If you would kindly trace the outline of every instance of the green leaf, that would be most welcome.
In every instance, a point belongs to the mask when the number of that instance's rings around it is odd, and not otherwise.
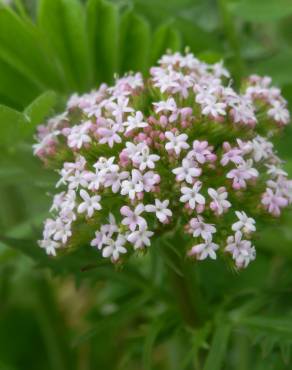
[[[36,125],[42,123],[43,119],[49,114],[56,102],[56,94],[49,90],[38,97],[25,109],[23,113],[8,107],[0,105],[0,144],[6,145],[10,148],[14,147],[20,140],[24,140],[28,137],[32,138],[34,130]]]
[[[241,0],[237,2],[230,3],[230,10],[237,16],[247,21],[257,22],[261,22],[274,21],[292,14],[292,4],[290,0],[268,0],[270,1],[262,0]]]
[[[277,317],[251,316],[241,318],[238,323],[244,327],[249,329],[253,337],[259,337],[259,344],[261,345],[264,355],[268,355],[276,346],[280,347],[284,362],[289,362],[290,353],[292,344],[292,317]]]
[[[238,322],[252,328],[264,330],[270,333],[276,333],[279,335],[286,337],[292,341],[292,317],[281,318],[275,317],[252,316],[250,317],[243,318]]]
[[[47,37],[53,51],[58,59],[65,77],[67,85],[67,89],[76,89],[80,91],[88,89],[91,81],[91,69],[89,51],[89,47],[86,33],[85,14],[84,9],[79,0],[40,0],[38,8],[38,24],[43,33],[43,37]]]
[[[25,133],[26,127],[28,123],[25,117],[22,113],[5,106],[0,105],[0,144],[12,145]]]
[[[40,93],[40,88],[30,79],[26,77],[22,74],[15,68],[8,63],[2,60],[0,55],[0,102],[11,106],[18,109],[22,109],[36,96]]]
[[[121,73],[132,71],[138,71],[145,72],[149,65],[150,43],[150,28],[148,23],[141,17],[137,15],[130,10],[123,15],[121,23],[120,38],[120,67],[119,69]]]
[[[55,63],[55,59],[48,53],[47,43],[42,39],[40,34],[34,24],[30,21],[24,20],[8,7],[0,7],[0,60],[6,63],[9,67],[14,69],[18,74],[27,79],[34,88],[42,89],[46,86],[53,88],[60,88],[61,84],[59,72]],[[16,87],[21,89],[21,80],[17,85],[13,85],[16,96],[18,93]]]
[[[87,22],[89,42],[92,55],[94,71],[94,81],[99,83],[104,82],[112,82],[114,73],[117,72],[118,52],[119,22],[119,14],[117,6],[106,1],[102,0],[89,0],[87,3]]]
[[[210,350],[205,363],[204,370],[220,370],[222,367],[227,348],[227,346],[231,330],[230,324],[222,322],[217,325],[211,344]]]
[[[181,47],[181,40],[179,32],[175,29],[172,23],[168,23],[159,27],[154,34],[153,39],[151,50],[151,63],[156,63],[157,61],[168,49],[172,51],[179,51]]]
[[[24,111],[24,113],[28,119],[30,127],[31,127],[32,131],[36,124],[41,124],[44,119],[50,112],[56,103],[56,94],[52,91],[47,91],[35,99]]]
[[[0,236],[0,241],[6,245],[19,251],[39,262],[43,262],[45,263],[48,258],[48,257],[44,251],[44,250],[37,246],[35,242],[30,240],[18,239],[2,236]]]
[[[165,323],[164,319],[160,317],[159,319],[153,321],[151,325],[145,338],[145,341],[143,355],[143,364],[144,370],[151,370],[152,368],[152,352],[154,345],[156,339],[159,333],[162,329],[165,324]]]
[[[135,314],[140,313],[143,308],[149,299],[149,295],[143,294],[139,293],[141,294],[137,294],[126,302],[121,305],[119,310],[111,314],[106,316],[106,321],[103,316],[96,325],[89,330],[84,333],[84,334],[77,336],[73,342],[73,346],[79,346],[83,343],[87,341],[98,334],[104,331],[113,330],[111,329],[131,320]]]
[[[285,85],[291,83],[292,83],[291,65],[292,57],[292,53],[291,49],[286,51],[283,51],[265,60],[257,62],[254,66],[251,71],[253,73],[270,75],[273,79],[273,83],[281,85]]]

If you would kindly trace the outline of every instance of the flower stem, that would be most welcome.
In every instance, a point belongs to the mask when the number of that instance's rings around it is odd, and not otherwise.
[[[180,256],[175,252],[173,247],[170,247],[169,243],[162,245],[162,253],[163,253],[173,291],[176,297],[180,311],[185,322],[192,327],[199,327],[204,319],[205,315],[201,294],[197,284],[195,264],[185,258],[184,254],[183,241],[177,242],[176,240],[176,248],[180,248],[180,252],[183,251]]]

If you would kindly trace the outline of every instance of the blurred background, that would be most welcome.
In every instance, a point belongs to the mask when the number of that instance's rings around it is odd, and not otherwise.
[[[202,369],[197,354],[200,349],[205,357],[211,351],[213,356],[204,370],[248,370],[274,370],[291,369],[290,351],[292,336],[292,213],[287,213],[279,224],[266,229],[257,243],[258,257],[251,267],[239,274],[227,269],[222,261],[198,267],[198,277],[214,320],[195,332],[183,326],[171,294],[164,286],[166,275],[159,256],[153,251],[143,259],[136,260],[120,273],[107,266],[95,267],[96,253],[78,253],[53,261],[43,256],[36,245],[42,223],[48,212],[51,192],[54,188],[55,174],[45,170],[33,156],[31,147],[35,126],[52,113],[61,111],[67,96],[74,92],[84,92],[96,87],[102,82],[112,82],[114,73],[121,74],[130,70],[146,71],[167,49],[183,51],[187,47],[198,57],[208,62],[223,60],[232,73],[235,84],[250,73],[269,74],[292,108],[292,1],[288,0],[86,0],[0,0],[0,192],[0,370],[167,370]],[[289,126],[277,141],[277,149],[286,162],[286,169],[292,176],[292,130]],[[219,320],[232,321],[231,340],[224,342],[224,333],[210,340]]]

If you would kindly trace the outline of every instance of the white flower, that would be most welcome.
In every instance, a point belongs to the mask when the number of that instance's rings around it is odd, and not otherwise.
[[[148,212],[152,212],[156,214],[156,216],[160,222],[164,223],[165,222],[169,219],[168,218],[172,216],[172,212],[171,210],[167,208],[169,204],[169,200],[160,201],[159,199],[155,199],[155,205],[152,204],[146,205],[145,210]]]
[[[144,143],[138,143],[137,145],[131,142],[126,142],[126,147],[124,150],[128,157],[132,160],[136,157],[138,157],[141,155],[143,148],[147,145]]]
[[[227,245],[224,250],[230,253],[231,253],[233,259],[235,260],[236,266],[240,268],[247,267],[248,264],[255,259],[256,253],[255,249],[252,245],[250,241],[246,240],[242,240],[242,234],[240,231],[236,231],[235,235],[233,236],[229,236],[227,239]]]
[[[188,135],[186,134],[174,134],[170,131],[166,131],[168,132],[165,132],[165,136],[168,140],[168,143],[166,143],[165,147],[167,151],[173,150],[177,155],[179,155],[182,149],[187,149],[189,148],[189,144],[187,143]]]
[[[56,256],[56,248],[57,250],[60,246],[61,248],[61,244],[50,239],[46,239],[38,241],[39,246],[44,249],[47,255],[51,255]]]
[[[81,172],[77,170],[75,173],[70,175],[67,180],[69,183],[69,190],[76,189],[80,186],[85,188],[88,187],[88,182],[86,178],[85,173],[84,171]]]
[[[274,178],[281,177],[287,177],[288,175],[288,173],[279,167],[274,165],[271,165],[267,164],[266,167],[268,168],[267,173],[268,174],[272,177]]]
[[[88,217],[92,217],[94,212],[94,210],[101,210],[102,206],[101,208],[100,202],[99,204],[101,198],[99,195],[95,195],[91,197],[88,193],[88,192],[83,189],[80,191],[80,195],[81,197],[84,201],[79,205],[77,211],[79,212],[77,213],[82,213],[86,212]]]
[[[252,218],[248,217],[244,211],[238,212],[240,211],[235,211],[236,215],[238,218],[240,220],[232,225],[232,230],[234,231],[238,231],[242,230],[243,232],[248,234],[249,233],[256,231],[255,222],[256,221]]]
[[[148,126],[148,123],[143,121],[143,115],[141,111],[137,111],[135,114],[135,116],[128,116],[127,119],[128,120],[123,123],[123,126],[127,127],[126,128],[126,133],[127,133],[135,129],[142,128],[144,128]]]
[[[216,233],[216,229],[214,225],[209,224],[205,223],[202,217],[200,216],[195,217],[197,218],[192,218],[189,223],[190,229],[192,233],[193,237],[197,237],[201,236],[204,240],[212,240],[212,233]]]
[[[89,132],[91,124],[90,120],[89,122],[86,122],[81,125],[76,125],[72,127],[69,135],[68,136],[68,146],[71,148],[75,148],[80,149],[84,144],[92,142],[91,141],[91,137],[89,136]]]
[[[108,238],[104,240],[104,245],[105,245],[102,250],[102,256],[105,258],[111,257],[112,261],[116,262],[119,258],[120,254],[124,254],[128,251],[127,250],[124,246],[125,242],[126,244],[126,239],[124,235],[120,234],[119,233],[115,241],[111,238]]]
[[[117,122],[122,122],[124,113],[130,113],[134,111],[134,109],[129,106],[129,98],[126,98],[122,96],[118,97],[116,102],[112,101],[111,100],[107,106],[107,110],[108,109],[111,111],[112,115],[116,117]]]
[[[109,127],[102,127],[98,128],[97,132],[99,136],[99,143],[102,144],[109,144],[107,145],[111,148],[113,147],[115,143],[120,143],[123,141],[122,140],[118,133],[121,131],[120,128],[121,127],[117,124],[116,124]]]
[[[272,107],[269,109],[267,113],[269,117],[273,118],[274,120],[280,122],[278,123],[286,124],[289,122],[290,118],[289,111],[288,111],[283,103],[277,100],[274,100],[272,103]]]
[[[149,238],[154,234],[153,232],[148,230],[146,224],[145,224],[141,226],[140,225],[139,230],[135,231],[128,235],[128,236],[127,240],[131,243],[133,244],[135,249],[140,249],[146,246],[150,246],[150,240]]]
[[[118,233],[119,229],[115,219],[114,215],[110,213],[109,216],[109,224],[103,224],[100,229],[100,231],[96,231],[95,236],[95,238],[90,242],[91,246],[97,247],[100,251],[104,245],[107,240],[111,239],[114,233]]]
[[[193,185],[193,187],[192,188],[184,187],[181,188],[181,193],[184,194],[180,197],[180,201],[184,203],[188,202],[189,206],[191,209],[195,209],[195,208],[197,204],[202,205],[206,204],[205,203],[205,198],[199,192],[202,186],[202,182],[198,181]]]
[[[273,144],[262,137],[258,136],[252,140],[252,146],[253,150],[252,153],[254,161],[257,162],[261,161],[262,159],[266,159],[273,155]]]
[[[204,102],[202,112],[203,115],[211,116],[215,118],[217,118],[221,116],[225,116],[226,114],[226,110],[225,112],[226,107],[226,103],[221,102],[217,102],[215,97],[214,96],[210,96],[210,98]]]
[[[60,241],[64,244],[66,243],[68,239],[72,234],[71,226],[71,222],[64,222],[60,217],[55,220],[51,220],[50,225],[50,234],[53,235],[53,239],[56,241]]]
[[[145,173],[144,172],[142,179],[143,189],[145,192],[149,192],[153,190],[154,185],[158,184],[160,181],[160,176],[154,172],[153,171],[149,171]]]
[[[125,216],[122,221],[122,224],[128,226],[131,231],[133,232],[136,228],[136,226],[141,227],[146,225],[146,222],[144,218],[140,216],[144,211],[144,205],[140,203],[135,208],[133,212],[128,206],[124,206],[120,209],[120,213],[124,216]]]
[[[139,152],[136,152],[136,154],[132,156],[132,159],[133,163],[138,165],[140,171],[144,171],[146,168],[153,169],[155,168],[155,162],[159,160],[161,156],[154,154],[150,154],[150,150],[148,146],[145,144]]]
[[[123,172],[110,172],[105,175],[104,186],[107,187],[111,187],[113,193],[117,193],[121,187],[121,182],[129,177],[129,172],[125,171],[121,171]]]
[[[157,103],[153,103],[153,104],[155,107],[155,112],[158,113],[165,111],[175,112],[177,110],[177,106],[175,100],[172,98],[168,98],[168,100],[166,101],[161,101]]]
[[[182,181],[186,181],[187,183],[192,184],[195,178],[201,175],[202,169],[198,168],[196,162],[185,157],[182,161],[182,167],[179,167],[172,170],[172,171],[176,176],[176,180],[180,182]]]
[[[119,166],[116,164],[114,164],[115,158],[116,157],[105,158],[107,157],[99,157],[98,161],[93,165],[94,168],[102,174],[104,174],[108,172],[112,172],[117,171],[119,170]]]
[[[246,186],[246,180],[254,179],[254,178],[258,177],[259,173],[256,169],[252,167],[253,163],[252,159],[248,159],[247,161],[243,161],[236,167],[238,168],[233,169],[227,173],[226,177],[230,179],[233,179],[233,187],[236,189],[245,188]]]
[[[99,190],[100,186],[102,185],[104,181],[104,176],[100,173],[102,172],[95,172],[88,171],[84,172],[84,178],[88,184],[88,189],[94,191]]]
[[[203,260],[207,258],[208,256],[212,259],[214,260],[217,258],[216,253],[216,249],[217,251],[219,247],[217,244],[213,243],[211,239],[208,239],[203,243],[193,246],[189,252],[188,253],[189,256],[195,256],[199,260]]]
[[[231,203],[227,200],[228,194],[225,189],[226,188],[222,187],[218,189],[217,188],[217,192],[215,189],[211,188],[208,189],[208,193],[212,199],[212,201],[210,204],[210,208],[218,215],[220,215],[224,213],[230,206],[231,208]]]
[[[139,170],[133,169],[135,170],[132,170],[130,179],[126,180],[123,181],[121,185],[121,195],[128,195],[131,200],[135,199],[137,193],[143,192],[144,187],[143,184],[143,177]]]

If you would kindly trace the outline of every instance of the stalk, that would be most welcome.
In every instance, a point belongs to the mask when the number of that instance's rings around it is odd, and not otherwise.
[[[201,326],[206,316],[206,312],[199,287],[197,283],[197,273],[195,264],[188,260],[185,256],[185,248],[183,240],[176,241],[171,247],[168,240],[167,243],[162,243],[161,249],[167,269],[172,289],[178,303],[178,307],[186,324],[194,328]],[[173,250],[177,248],[177,253]],[[173,244],[174,240],[171,241]]]

